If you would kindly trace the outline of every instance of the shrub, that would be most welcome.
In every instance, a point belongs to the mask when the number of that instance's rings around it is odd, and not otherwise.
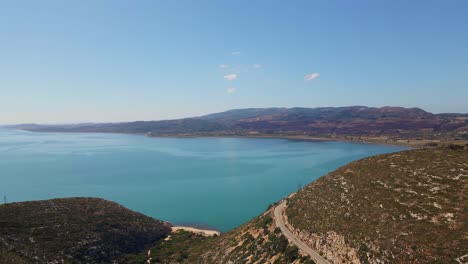
[[[285,251],[284,254],[284,258],[287,263],[290,263],[297,259],[299,255],[299,251],[297,246],[293,245],[294,246],[288,246]]]
[[[264,228],[270,224],[271,222],[272,224],[272,219],[269,215],[265,217],[259,222],[258,226],[261,228]]]
[[[452,150],[463,150],[464,148],[463,146],[455,144],[449,144],[447,147]]]

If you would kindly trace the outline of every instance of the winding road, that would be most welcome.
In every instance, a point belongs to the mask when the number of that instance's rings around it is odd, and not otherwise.
[[[286,206],[286,200],[284,200],[275,208],[274,213],[275,222],[276,226],[280,228],[283,234],[286,238],[292,242],[301,250],[306,253],[318,264],[329,264],[329,262],[314,250],[307,245],[294,235],[286,226],[284,222],[283,213]]]

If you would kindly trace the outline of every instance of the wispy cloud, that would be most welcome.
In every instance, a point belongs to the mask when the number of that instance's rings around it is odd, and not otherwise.
[[[221,64],[220,63],[219,68],[229,68],[229,65],[225,64]]]
[[[242,53],[239,51],[235,51],[231,52],[231,55],[239,55]]]
[[[226,80],[231,81],[237,79],[238,75],[237,77],[237,74],[227,74],[229,75],[225,75],[224,78]]]
[[[304,76],[304,78],[305,81],[310,81],[315,79],[319,77],[321,75],[318,73],[311,73]]]
[[[236,91],[236,89],[231,87],[232,88],[227,88],[227,93],[230,94],[237,92]]]
[[[251,66],[255,69],[259,69],[263,67],[261,64],[254,64]]]

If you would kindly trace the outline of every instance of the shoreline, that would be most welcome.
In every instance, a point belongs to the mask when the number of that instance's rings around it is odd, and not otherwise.
[[[178,138],[182,139],[187,138],[187,139],[192,138],[242,138],[265,139],[282,139],[302,141],[318,141],[327,142],[325,141],[343,142],[361,144],[375,144],[395,146],[404,146],[408,147],[417,148],[417,146],[400,142],[387,142],[368,140],[352,140],[341,137],[332,138],[326,137],[315,136],[291,135],[257,135],[259,136],[253,135],[186,135],[182,134],[174,135],[148,135],[148,133],[136,133],[114,132],[103,132],[91,131],[87,132],[67,131],[39,131],[24,129],[17,129],[15,130],[26,131],[36,133],[69,133],[88,134],[92,133],[101,134],[118,134],[138,136],[142,136],[150,138]]]
[[[428,148],[439,147],[451,144],[462,145],[468,144],[468,140],[442,139],[402,139],[390,140],[383,137],[360,136],[362,139],[349,139],[345,137],[335,137],[335,138],[315,136],[291,135],[274,135],[270,136],[266,135],[215,135],[149,135],[143,134],[147,137],[152,138],[242,138],[265,139],[283,139],[295,141],[307,141],[328,142],[326,141],[342,142],[360,144],[368,144],[407,147],[412,149],[419,148]],[[428,143],[437,143],[439,146],[429,146]]]
[[[222,233],[219,231],[215,230],[203,229],[187,226],[172,226],[171,228],[173,233],[179,230],[183,230],[186,231],[191,232],[202,235],[207,237],[211,237],[216,235],[218,236]]]
[[[244,138],[253,139],[282,139],[294,141],[305,141],[328,142],[340,142],[360,144],[372,144],[376,145],[399,146],[403,146],[413,148],[418,148],[423,146],[414,145],[410,144],[406,144],[402,142],[388,142],[368,140],[351,140],[344,138],[333,138],[313,136],[285,136],[279,135],[271,136],[261,135],[263,136],[245,135],[228,135],[224,136],[198,135],[150,135],[152,136],[145,135],[146,137],[153,138],[178,138],[182,139],[187,138],[233,138],[240,139]],[[409,141],[414,141],[413,139]]]
[[[438,147],[453,144],[460,145],[464,145],[468,144],[468,140],[460,139],[462,140],[454,139],[419,139],[415,138],[411,139],[389,139],[388,136],[341,136],[333,137],[317,136],[295,135],[257,135],[253,134],[243,135],[197,135],[183,134],[167,135],[154,135],[149,132],[147,133],[135,133],[113,132],[103,132],[91,131],[87,132],[65,131],[39,131],[24,129],[16,129],[19,130],[40,133],[86,133],[109,134],[121,134],[139,136],[144,136],[150,138],[242,138],[265,139],[281,139],[303,141],[311,141],[324,142],[328,141],[343,142],[361,144],[374,144],[378,145],[401,146],[412,148],[425,148]],[[429,143],[436,143],[438,146],[430,146]]]

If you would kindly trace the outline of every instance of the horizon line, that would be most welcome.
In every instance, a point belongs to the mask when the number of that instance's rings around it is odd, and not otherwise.
[[[308,109],[331,108],[348,108],[355,107],[378,108],[394,108],[415,109],[419,109],[431,114],[437,115],[442,114],[456,114],[467,115],[468,112],[431,112],[424,109],[420,107],[412,106],[414,107],[392,106],[388,105],[380,106],[351,105],[350,105],[345,106],[329,106],[307,107],[298,106],[292,107],[279,106],[265,107],[257,107],[235,108],[228,109],[216,112],[212,112],[190,117],[186,117],[163,119],[154,119],[136,120],[108,121],[92,121],[52,122],[25,122],[5,124],[0,123],[0,127],[10,126],[25,125],[70,125],[93,124],[112,124],[121,123],[144,122],[149,122],[168,121],[184,119],[198,118],[207,115],[221,113],[238,110],[259,109],[288,109],[301,108]]]

